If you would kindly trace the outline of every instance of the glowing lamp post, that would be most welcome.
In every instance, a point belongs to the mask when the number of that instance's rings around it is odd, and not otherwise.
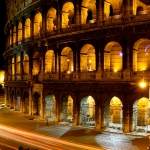
[[[143,89],[147,87],[148,85],[148,93],[149,91],[148,95],[149,101],[150,99],[150,83],[145,81],[144,78],[143,80],[139,82],[139,87]]]

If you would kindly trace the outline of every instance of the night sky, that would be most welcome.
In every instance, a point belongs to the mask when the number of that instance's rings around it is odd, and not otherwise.
[[[5,11],[5,0],[0,0],[0,69],[5,69],[5,64],[3,56],[3,54],[5,47],[5,40],[4,27],[6,18]]]

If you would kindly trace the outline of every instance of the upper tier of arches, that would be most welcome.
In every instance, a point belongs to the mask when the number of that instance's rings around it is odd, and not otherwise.
[[[28,15],[20,17],[17,18],[19,19],[15,19],[16,21],[12,20],[13,23],[8,24],[9,38],[8,36],[9,41],[9,45],[15,44],[20,42],[23,40],[30,38],[32,36],[36,37],[40,37],[43,32],[51,33],[61,28],[61,29],[70,28],[73,26],[81,24],[81,25],[92,24],[109,20],[112,18],[118,19],[125,16],[126,14],[131,15],[133,15],[148,14],[150,9],[150,5],[147,5],[139,0],[133,0],[129,2],[125,0],[120,0],[116,2],[116,0],[99,1],[93,0],[82,0],[79,2],[75,2],[71,0],[66,1],[59,4],[60,5],[58,8],[58,4],[54,3],[48,4],[47,8],[38,8],[38,10],[35,9],[34,13],[27,13]]]

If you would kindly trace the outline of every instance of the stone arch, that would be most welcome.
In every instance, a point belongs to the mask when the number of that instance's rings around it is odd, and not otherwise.
[[[88,0],[82,0],[81,9],[81,22],[82,24],[91,23],[95,23],[96,21],[96,0],[90,0],[92,1]]]
[[[11,63],[11,69],[12,79],[14,77],[15,73],[15,57],[13,57]]]
[[[45,73],[48,73],[55,72],[55,55],[54,50],[47,50],[45,56]]]
[[[111,99],[109,105],[108,103],[106,107],[105,105],[104,120],[104,125],[106,128],[106,129],[110,130],[115,129],[115,131],[120,130],[122,130],[122,122],[123,110],[122,112],[123,105],[121,100],[119,100],[121,99],[115,96],[114,95]]]
[[[18,42],[22,41],[22,31],[23,33],[22,26],[22,22],[19,22],[18,27]]]
[[[35,115],[39,116],[40,114],[40,104],[41,106],[40,101],[40,93],[36,92],[34,92],[33,95],[33,113],[32,111],[33,115]]]
[[[69,74],[69,73],[73,72],[74,68],[73,67],[73,52],[71,48],[69,47],[65,47],[62,49],[61,56],[61,72],[65,72]]]
[[[107,44],[106,45],[104,49],[104,70],[112,71],[117,72],[122,70],[123,62],[123,60],[122,55],[123,57],[122,49],[121,45],[118,42],[112,41]]]
[[[95,120],[95,101],[93,97],[91,96],[85,96],[87,97],[83,97],[80,102],[80,125],[90,127],[95,127],[95,123],[96,125]]]
[[[19,53],[17,56],[16,54],[16,73],[18,76],[21,72],[21,57]]]
[[[48,120],[49,117],[49,121],[55,122],[56,120],[56,100],[55,95],[47,95],[45,98],[45,116]]]
[[[28,91],[24,91],[23,94],[23,105],[22,103],[23,107],[23,112],[27,114],[29,114],[29,95]]]
[[[35,53],[34,51],[33,58],[33,65],[32,74],[34,75],[38,75],[40,71],[40,54],[37,50]]]
[[[30,38],[31,34],[31,22],[30,18],[26,18],[25,23],[25,39]]]
[[[24,74],[29,74],[29,58],[28,53],[27,55],[24,51],[23,60],[23,68]]]
[[[16,95],[15,106],[15,110],[20,111],[22,109],[21,106],[22,101],[21,100],[22,96],[21,89],[16,89]]]
[[[47,15],[47,31],[50,32],[56,29],[56,22],[57,14],[57,10],[54,8],[52,7],[48,10]]]
[[[38,11],[35,15],[34,20],[34,36],[40,36],[41,31],[42,27],[42,14],[39,12]]]
[[[13,29],[13,44],[16,44],[16,26],[14,26]]]
[[[117,0],[108,0],[104,2],[104,14],[105,18],[109,18],[107,17],[115,15],[120,15],[122,10],[121,9],[123,4],[123,0],[115,1]]]
[[[72,125],[73,115],[73,98],[69,95],[65,95],[67,96],[62,96],[61,111],[60,119],[62,123],[63,122],[64,124],[64,122],[68,124]]]
[[[62,28],[66,28],[70,25],[74,23],[74,6],[73,2],[65,2],[62,8]]]
[[[91,44],[86,44],[81,48],[80,53],[80,70],[81,72],[88,71],[95,71],[96,69],[96,52],[95,47]]]
[[[138,40],[134,43],[133,50],[133,70],[136,71],[145,71],[150,69],[150,40],[145,38],[142,38]]]
[[[133,130],[139,132],[146,132],[150,131],[150,127],[149,129],[150,123],[150,102],[148,98],[144,97],[141,98],[136,101],[135,102],[133,106]]]

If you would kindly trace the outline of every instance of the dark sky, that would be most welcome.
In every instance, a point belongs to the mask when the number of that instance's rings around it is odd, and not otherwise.
[[[4,59],[3,58],[3,54],[5,47],[5,43],[4,28],[6,16],[5,13],[5,0],[0,0],[0,69],[4,69],[5,65]]]

